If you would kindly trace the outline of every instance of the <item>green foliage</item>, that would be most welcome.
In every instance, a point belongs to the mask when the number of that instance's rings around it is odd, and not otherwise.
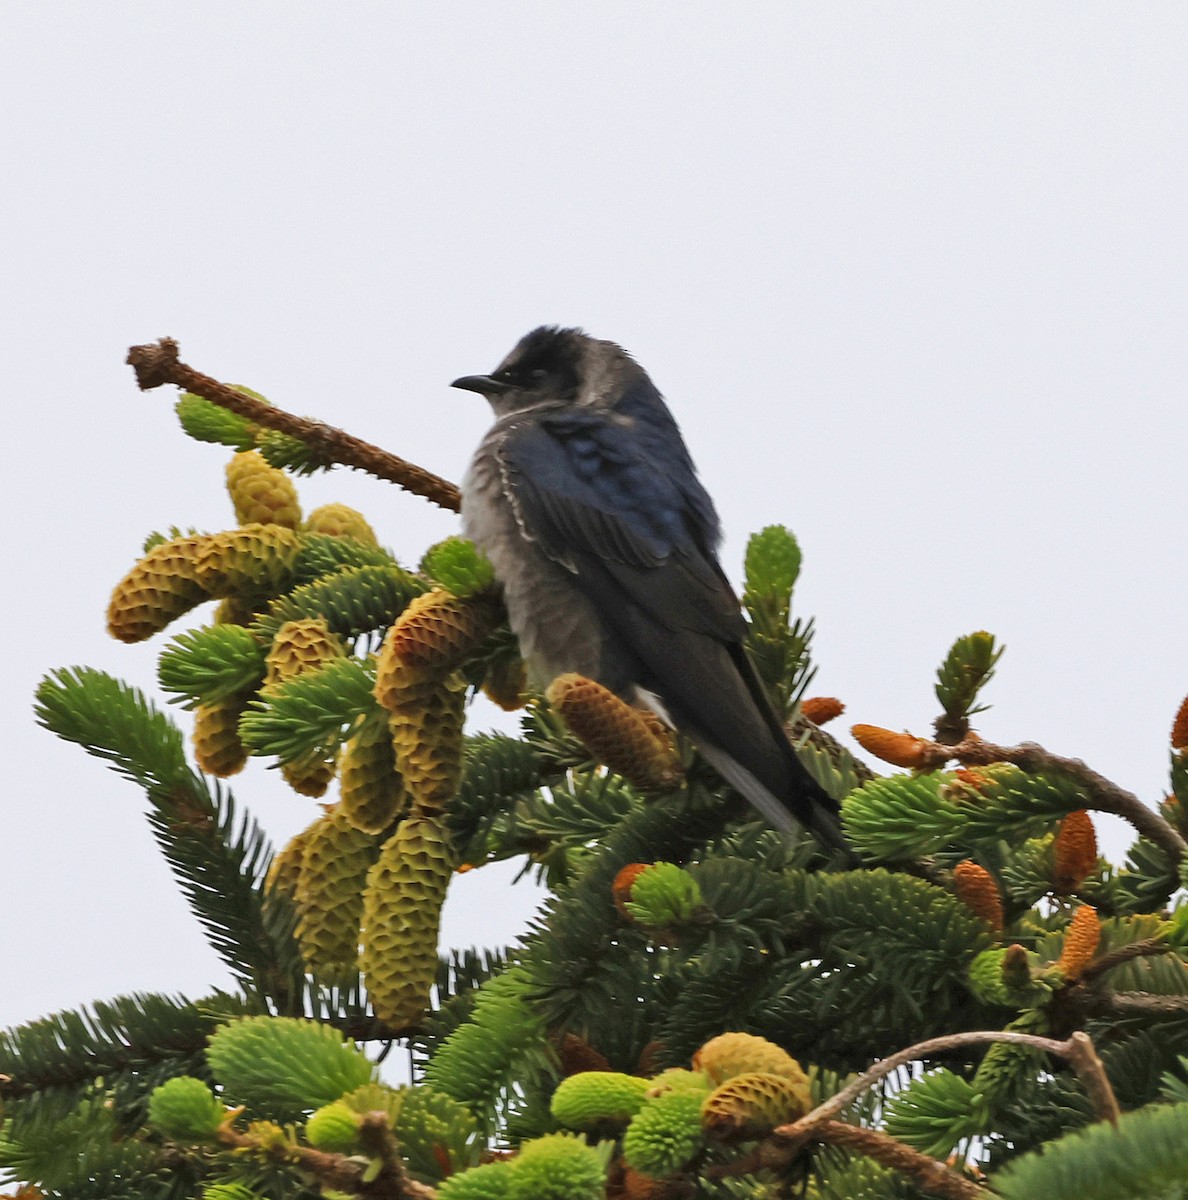
[[[359,1125],[359,1114],[346,1102],[338,1100],[318,1109],[309,1116],[305,1126],[305,1136],[310,1145],[323,1150],[342,1153],[351,1153],[357,1148]]]
[[[264,675],[266,647],[244,627],[232,624],[217,624],[178,634],[163,650],[158,663],[158,682],[163,690],[185,700],[187,708],[213,703],[257,689]]]
[[[1005,648],[996,645],[993,635],[985,631],[978,631],[957,639],[937,672],[936,695],[944,711],[946,723],[953,732],[963,733],[969,717],[986,709],[986,705],[974,705],[979,692],[991,678]],[[938,726],[938,732],[945,732]]]
[[[332,753],[348,735],[350,726],[378,707],[373,695],[375,676],[374,664],[347,657],[331,661],[320,667],[268,688],[266,693],[251,702],[238,724],[240,737],[251,754],[275,756],[280,762],[295,762]]]
[[[299,439],[277,430],[263,429],[258,432],[254,443],[270,466],[288,470],[298,476],[304,476],[332,469],[336,464],[322,453]]]
[[[471,1017],[440,1045],[425,1070],[425,1081],[434,1088],[457,1101],[474,1113],[489,1119],[499,1102],[501,1091],[510,1084],[515,1070],[523,1065],[524,1058],[535,1050],[543,1030],[540,1018],[526,1001],[524,973],[514,966],[479,986]]]
[[[870,781],[847,796],[842,809],[843,826],[847,840],[865,858],[873,862],[908,859],[933,852],[948,844],[960,826],[960,817],[955,804],[944,796],[942,788],[953,777],[940,773],[919,776],[895,775]]]
[[[751,621],[747,645],[760,676],[768,687],[778,710],[785,715],[789,713],[812,677],[809,649],[812,635],[812,622],[790,621],[792,592],[801,566],[801,552],[794,536],[784,526],[772,525],[752,536],[748,543],[745,559],[745,583],[742,603]]]
[[[440,960],[430,1010],[408,1037],[417,1085],[398,1089],[376,1083],[373,1062],[338,1030],[392,1045],[354,969],[348,930],[344,975],[333,988],[306,970],[294,941],[294,895],[312,860],[299,834],[275,862],[261,831],[187,763],[180,730],[139,692],[95,670],[57,671],[38,690],[38,720],[145,789],[152,829],[211,941],[235,975],[238,993],[199,1003],[140,995],[0,1033],[1,1162],[14,1182],[36,1182],[51,1200],[338,1200],[383,1182],[366,1113],[385,1113],[412,1176],[447,1200],[603,1200],[612,1159],[611,1194],[627,1193],[623,1163],[657,1177],[681,1173],[673,1191],[723,1200],[802,1194],[813,1200],[918,1200],[918,1187],[860,1155],[817,1143],[785,1167],[735,1177],[714,1172],[753,1148],[703,1136],[702,1111],[717,1036],[729,1031],[733,1047],[765,1038],[806,1065],[816,1102],[886,1055],[934,1034],[999,1027],[1063,1037],[1080,1023],[1094,1039],[1125,1116],[1117,1133],[1094,1121],[1083,1084],[1060,1058],[1006,1043],[957,1052],[869,1089],[840,1115],[936,1156],[968,1152],[999,1195],[1179,1195],[1187,1189],[1188,903],[1163,911],[1188,874],[1158,840],[1139,839],[1121,871],[1101,862],[1072,898],[1053,895],[1055,825],[1068,812],[1098,803],[1092,781],[1000,763],[958,771],[879,778],[796,710],[811,673],[812,622],[792,617],[801,553],[791,532],[773,525],[751,538],[746,554],[746,646],[808,769],[843,804],[845,832],[872,870],[827,861],[810,837],[787,838],[768,829],[683,739],[681,788],[656,798],[594,762],[543,700],[530,703],[521,736],[468,736],[462,782],[443,815],[459,862],[520,858],[551,893],[526,937],[508,954],[451,953]],[[159,659],[161,688],[190,708],[259,694],[268,648],[286,620],[321,618],[351,654],[258,695],[238,729],[247,747],[285,762],[327,757],[366,720],[386,735],[387,713],[376,708],[371,651],[413,598],[435,584],[463,597],[493,588],[491,566],[461,537],[431,547],[414,574],[372,544],[310,531],[286,535],[262,582],[230,552],[218,585],[233,596],[237,621],[178,634]],[[958,638],[938,672],[938,738],[962,738],[1003,652],[988,632]],[[195,396],[182,397],[178,417],[192,436],[261,453],[298,473],[331,465],[294,439],[258,428]],[[971,857],[1000,880],[1007,928],[996,934],[955,896],[952,869]],[[1084,901],[1101,913],[1098,970],[1071,982],[1058,964],[1073,910]],[[517,661],[513,636],[503,625],[464,666],[465,683],[477,688],[495,665]],[[1186,832],[1188,764],[1176,753],[1162,819]],[[744,1064],[740,1103],[780,1096]],[[619,871],[641,863],[623,916]],[[810,1085],[801,1075],[792,1086],[798,1112]],[[495,1147],[508,1157],[476,1166]],[[588,1135],[556,1134],[558,1122]]]
[[[1188,1105],[1152,1106],[1122,1115],[1116,1129],[1107,1123],[1098,1123],[1048,1143],[1042,1152],[1021,1157],[994,1175],[995,1192],[1005,1200],[1035,1200],[1039,1197],[1075,1197],[1079,1200],[1151,1200],[1158,1197],[1180,1197],[1188,1187]]]
[[[352,1042],[327,1024],[298,1018],[258,1016],[235,1019],[219,1027],[211,1036],[206,1056],[215,1077],[231,1096],[250,1107],[256,1115],[284,1119],[296,1118],[335,1099],[373,1079],[374,1067]]]
[[[745,578],[743,604],[755,621],[759,612],[769,613],[776,622],[786,622],[789,614],[792,592],[801,568],[802,554],[794,535],[782,525],[771,525],[752,535],[748,542],[744,562]]]
[[[411,1172],[423,1182],[435,1182],[476,1162],[481,1148],[478,1121],[469,1110],[450,1096],[428,1085],[403,1090],[395,1115],[394,1128],[402,1153]]]
[[[612,1071],[588,1071],[571,1076],[560,1083],[553,1095],[551,1102],[552,1113],[563,1126],[575,1130],[593,1129],[606,1122],[624,1123],[640,1109],[650,1082],[640,1077]]]
[[[659,1178],[670,1175],[686,1166],[702,1150],[701,1108],[706,1092],[692,1089],[676,1088],[649,1099],[632,1119],[623,1138],[623,1154],[628,1165],[647,1175]]]
[[[602,1200],[605,1162],[599,1152],[580,1138],[559,1132],[523,1144],[514,1162],[508,1195],[510,1200]]]
[[[75,742],[145,789],[152,807],[149,819],[160,846],[217,953],[249,992],[271,997],[284,1006],[294,1002],[301,959],[291,936],[291,918],[279,902],[267,912],[260,891],[271,847],[252,818],[238,819],[231,793],[212,787],[187,765],[181,731],[137,690],[97,670],[78,668],[48,675],[38,688],[35,712],[40,723],[66,740]]]
[[[915,1079],[909,1087],[897,1093],[887,1105],[884,1116],[884,1128],[888,1134],[927,1154],[944,1159],[960,1141],[985,1131],[987,1112],[969,1081],[946,1069],[940,1069]]]
[[[631,900],[624,905],[628,912],[640,924],[661,928],[686,922],[692,919],[702,904],[702,897],[696,879],[686,871],[672,863],[660,862],[652,865],[635,879],[631,891]]]
[[[298,550],[292,569],[294,584],[299,587],[304,586],[343,570],[356,570],[366,567],[396,567],[391,557],[385,550],[348,537],[309,532],[303,532],[300,537]]]
[[[257,427],[246,419],[193,393],[183,392],[176,403],[175,410],[184,431],[195,440],[229,446],[239,452],[254,448]]]
[[[513,1164],[506,1161],[498,1161],[478,1166],[450,1177],[438,1189],[438,1200],[507,1200],[511,1195]]]
[[[322,617],[332,633],[348,639],[386,629],[415,596],[428,589],[425,581],[394,564],[346,567],[298,587],[272,602],[265,613],[252,624],[252,631],[268,645],[282,625],[292,620]]]
[[[218,1101],[205,1081],[191,1076],[175,1076],[154,1090],[150,1096],[148,1116],[150,1122],[171,1138],[198,1141],[211,1137],[219,1127],[224,1115],[224,1106]]]
[[[421,571],[436,583],[455,596],[466,597],[491,588],[494,584],[494,573],[490,563],[480,553],[471,541],[457,537],[450,537],[429,548],[421,562]]]
[[[0,1136],[0,1164],[12,1179],[34,1184],[46,1192],[74,1196],[79,1188],[89,1184],[115,1195],[136,1194],[139,1187],[150,1196],[157,1190],[150,1187],[158,1163],[154,1147],[139,1138],[120,1138],[116,1114],[107,1104],[102,1092],[93,1092],[68,1113],[53,1121],[6,1121]]]
[[[0,1075],[11,1080],[27,1109],[35,1102],[37,1108],[63,1112],[72,1107],[97,1079],[104,1078],[120,1088],[125,1103],[141,1109],[158,1071],[168,1074],[190,1071],[199,1063],[208,1036],[217,1023],[241,1009],[241,1003],[230,996],[217,996],[201,1004],[155,994],[135,994],[81,1009],[54,1014],[0,1033]],[[123,1080],[136,1083],[131,1092],[123,1092]]]

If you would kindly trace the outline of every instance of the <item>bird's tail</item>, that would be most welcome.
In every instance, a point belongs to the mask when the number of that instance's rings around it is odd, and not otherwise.
[[[838,803],[817,782],[800,762],[789,744],[788,753],[795,765],[788,769],[785,785],[778,793],[744,765],[706,737],[694,736],[698,750],[723,779],[750,802],[775,828],[792,833],[806,827],[824,847],[834,850],[847,850],[846,844],[842,836]]]

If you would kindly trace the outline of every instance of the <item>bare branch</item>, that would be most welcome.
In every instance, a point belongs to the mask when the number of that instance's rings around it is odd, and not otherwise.
[[[822,1123],[814,1131],[814,1136],[822,1141],[854,1150],[910,1177],[917,1185],[944,1200],[979,1200],[987,1195],[984,1188],[960,1175],[937,1160],[916,1150],[880,1131],[831,1120]]]
[[[321,460],[358,469],[395,484],[450,511],[460,511],[460,494],[456,485],[412,463],[334,427],[296,415],[257,400],[202,373],[179,361],[177,341],[165,337],[156,343],[130,347],[126,361],[134,368],[139,388],[149,390],[165,384],[175,384],[257,424],[289,435],[301,441]]]
[[[926,742],[922,750],[925,766],[935,770],[953,758],[967,766],[987,765],[996,762],[1009,762],[1030,773],[1051,772],[1061,774],[1077,783],[1086,793],[1088,808],[1117,815],[1128,821],[1141,834],[1160,846],[1176,865],[1188,854],[1188,844],[1178,831],[1156,811],[1145,804],[1135,795],[1088,767],[1083,761],[1054,754],[1035,743],[1024,743],[1011,747],[996,745],[970,735],[950,746],[940,742]]]

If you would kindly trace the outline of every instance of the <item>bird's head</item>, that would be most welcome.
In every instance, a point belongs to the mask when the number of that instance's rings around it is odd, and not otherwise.
[[[613,343],[593,338],[578,329],[542,326],[524,336],[491,374],[465,376],[453,381],[451,386],[477,392],[485,396],[498,416],[545,406],[590,405],[611,405],[619,392],[615,385],[621,385],[629,373],[642,373],[627,353]]]

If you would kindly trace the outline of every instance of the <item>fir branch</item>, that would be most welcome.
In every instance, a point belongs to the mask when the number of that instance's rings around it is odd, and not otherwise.
[[[1119,1017],[1141,1017],[1145,1018],[1188,1017],[1188,995],[1154,995],[1149,993],[1108,991],[1100,994],[1097,1003],[1089,1005],[1092,1012]]]
[[[74,1088],[123,1071],[141,1071],[164,1060],[185,1060],[201,1052],[211,1031],[229,1014],[243,1010],[240,1004],[228,996],[219,996],[199,1004],[165,995],[137,993],[77,1010],[67,1010],[0,1032],[0,1099],[19,1099],[40,1092]]]
[[[175,384],[259,425],[282,432],[301,441],[321,460],[362,470],[420,496],[450,511],[460,511],[460,494],[456,485],[391,453],[326,424],[301,417],[255,399],[200,372],[180,361],[178,343],[173,338],[162,338],[157,343],[130,347],[126,361],[133,367],[140,390],[150,390],[165,384]]]
[[[227,1124],[218,1130],[218,1142],[238,1152],[263,1153],[277,1162],[291,1164],[315,1177],[323,1187],[374,1200],[436,1200],[437,1190],[410,1178],[402,1160],[387,1112],[377,1111],[363,1114],[359,1126],[360,1141],[364,1149],[379,1162],[379,1170],[373,1172],[369,1162],[360,1158],[299,1145],[283,1137],[267,1137],[252,1133],[241,1133]]]
[[[346,737],[350,728],[357,719],[378,707],[374,698],[374,667],[353,658],[341,658],[271,687],[251,703],[241,719],[239,729],[243,743],[252,755],[274,755],[283,763],[296,762],[312,756],[332,753]]]
[[[143,786],[152,806],[148,815],[156,839],[216,952],[247,988],[275,999],[285,1012],[297,1001],[301,974],[299,953],[284,922],[272,921],[264,909],[261,889],[272,851],[266,836],[251,816],[238,816],[232,793],[220,787],[210,788],[204,778],[187,765],[181,731],[139,691],[104,673],[87,667],[47,675],[38,688],[35,711],[39,724],[109,763],[121,774]]]
[[[1120,946],[1091,962],[1080,974],[1078,983],[1086,983],[1097,978],[1125,962],[1142,957],[1154,957],[1170,953],[1172,948],[1167,944],[1152,937]]]
[[[946,1200],[979,1200],[987,1195],[984,1188],[950,1169],[937,1160],[916,1150],[880,1131],[830,1119],[817,1127],[813,1135],[821,1141],[857,1152],[910,1177],[920,1188]]]
[[[1050,772],[1064,776],[1083,789],[1087,798],[1086,807],[1118,816],[1128,821],[1142,835],[1159,845],[1177,865],[1188,852],[1188,842],[1158,813],[1146,805],[1136,796],[1090,768],[1082,760],[1056,755],[1035,743],[1024,743],[1011,747],[996,745],[972,735],[953,745],[924,741],[921,748],[921,767],[935,770],[953,758],[966,766],[982,766],[997,762],[1008,762],[1032,774]]]
[[[967,1031],[935,1038],[913,1045],[881,1060],[799,1120],[777,1128],[745,1156],[713,1172],[718,1176],[749,1174],[764,1168],[779,1171],[787,1167],[808,1140],[825,1141],[858,1151],[909,1175],[918,1185],[947,1200],[969,1200],[987,1195],[984,1189],[945,1167],[941,1162],[911,1148],[884,1133],[836,1120],[837,1116],[857,1101],[867,1089],[911,1062],[986,1042],[1005,1042],[1045,1051],[1068,1061],[1078,1075],[1100,1120],[1116,1124],[1121,1113],[1103,1065],[1088,1035],[1078,1030],[1066,1042],[1014,1031]]]
[[[1118,1116],[1118,1106],[1100,1061],[1087,1034],[1079,1031],[1063,1042],[1037,1035],[1004,1030],[962,1032],[926,1040],[887,1056],[798,1121],[776,1129],[771,1136],[786,1142],[794,1149],[805,1139],[814,1135],[816,1126],[837,1116],[879,1080],[913,1061],[987,1042],[1006,1042],[1044,1051],[1067,1060],[1082,1080],[1100,1118],[1113,1121]]]

